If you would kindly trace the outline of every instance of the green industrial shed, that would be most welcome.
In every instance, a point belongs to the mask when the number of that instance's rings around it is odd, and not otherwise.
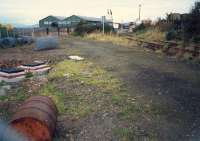
[[[73,16],[67,17],[51,16],[49,16],[39,21],[39,26],[42,27],[48,27],[52,25],[52,23],[55,23],[59,25],[59,27],[63,27],[74,28],[81,22],[93,25],[97,25],[98,26],[102,24],[102,18],[87,17],[85,16],[71,15]],[[110,20],[105,20],[105,24],[112,26],[112,21]]]
[[[45,28],[49,27],[54,23],[58,24],[60,26],[65,26],[63,22],[63,20],[67,17],[55,16],[49,15],[51,16],[49,16],[45,18],[40,20],[39,23],[39,27],[45,27]]]
[[[66,26],[69,27],[76,27],[80,22],[87,23],[93,25],[98,25],[102,24],[102,18],[87,17],[85,16],[71,15],[73,16],[68,17],[62,21],[65,21]],[[110,22],[111,24],[111,21],[106,20],[105,22],[108,23]]]

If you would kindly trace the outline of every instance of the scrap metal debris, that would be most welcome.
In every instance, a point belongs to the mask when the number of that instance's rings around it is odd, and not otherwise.
[[[24,79],[25,78],[25,74],[26,74],[24,70],[19,68],[11,67],[9,68],[0,68],[0,83],[1,81],[10,82],[18,82]]]
[[[24,79],[27,75],[29,73],[38,75],[47,73],[51,68],[49,65],[42,61],[35,61],[31,63],[24,63],[23,65],[23,61],[12,60],[10,61],[6,61],[0,62],[0,82],[3,81],[11,83],[12,82],[18,82]]]
[[[59,41],[58,37],[54,36],[56,37],[52,36],[47,36],[49,37],[41,37],[36,39],[36,46],[35,50],[40,51],[41,50],[54,49],[59,47]]]
[[[52,68],[50,67],[49,66],[49,65],[42,61],[34,61],[33,63],[25,64],[24,64],[18,67],[23,69],[27,72],[30,72],[34,74],[42,74],[47,72]]]

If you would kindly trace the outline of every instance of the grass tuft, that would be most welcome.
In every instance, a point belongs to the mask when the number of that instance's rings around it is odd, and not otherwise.
[[[46,85],[41,89],[40,94],[41,95],[47,96],[51,98],[52,98],[52,99],[55,103],[57,107],[59,112],[62,113],[66,112],[65,111],[64,100],[64,93],[60,92],[54,85],[49,83],[49,84]]]
[[[146,40],[147,41],[164,41],[165,39],[165,35],[166,33],[161,31],[159,28],[148,28],[150,29],[139,31],[138,31],[135,33],[134,34],[135,37]]]
[[[28,95],[26,94],[26,90],[22,88],[19,88],[15,94],[6,95],[2,96],[0,96],[0,102],[3,101],[3,102],[8,101],[20,101],[18,102],[24,101],[27,97],[28,99]]]

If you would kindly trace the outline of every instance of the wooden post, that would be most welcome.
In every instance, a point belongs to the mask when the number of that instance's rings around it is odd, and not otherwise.
[[[7,37],[9,37],[9,34],[7,28],[6,29]]]
[[[33,27],[32,36],[33,37],[34,37],[34,33],[35,31]]]
[[[102,21],[103,31],[103,35],[105,32],[105,16],[102,16]]]

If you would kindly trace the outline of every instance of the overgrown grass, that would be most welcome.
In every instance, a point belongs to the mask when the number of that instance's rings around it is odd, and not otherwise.
[[[86,116],[90,113],[98,110],[105,105],[109,106],[108,102],[112,102],[112,96],[115,100],[117,96],[117,101],[120,101],[120,96],[117,95],[120,90],[121,84],[119,80],[115,78],[103,69],[90,62],[84,61],[78,61],[66,60],[57,64],[53,67],[54,69],[50,72],[48,76],[49,82],[46,86],[43,87],[40,93],[42,95],[46,95],[52,97],[56,104],[60,112],[60,113],[69,115],[73,117],[78,118]],[[65,85],[70,83],[75,85],[74,89],[70,91],[68,89]]]
[[[138,31],[135,33],[134,34],[135,37],[146,40],[147,41],[164,41],[165,39],[165,35],[166,33],[161,31],[159,28],[149,28],[144,30]]]
[[[100,41],[105,42],[111,42],[111,43],[123,46],[135,46],[137,43],[133,41],[131,41],[124,37],[113,34],[105,34],[97,33],[94,33],[90,34],[86,34],[84,37],[84,38],[92,40]]]
[[[114,44],[125,46],[137,46],[137,42],[133,41],[130,41],[130,40],[125,37],[127,36],[121,36],[113,34],[105,34],[97,33],[93,33],[91,34],[87,34],[83,37],[86,39],[101,41],[106,42],[110,42]],[[132,34],[134,38],[139,38],[148,41],[164,41],[165,39],[165,35],[166,33],[161,31],[159,28],[147,28],[149,29],[139,30]]]
[[[96,66],[90,62],[84,61],[79,61],[79,62],[68,60],[66,60],[56,65],[49,75],[49,79],[52,80],[53,80],[65,77],[69,77],[70,79],[77,80],[86,84],[95,86],[105,90],[110,90],[119,89],[120,87],[120,81],[107,73],[106,71],[101,68],[97,66]]]
[[[40,94],[41,95],[48,96],[52,98],[52,99],[55,103],[60,113],[64,113],[65,109],[64,104],[64,93],[60,92],[53,84],[50,83],[46,85],[41,89]]]

